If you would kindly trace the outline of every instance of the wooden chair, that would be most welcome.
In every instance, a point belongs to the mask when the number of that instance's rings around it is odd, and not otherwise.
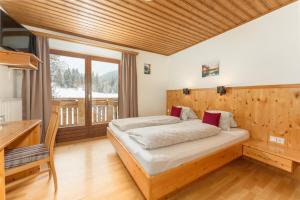
[[[45,172],[49,172],[49,177],[51,178],[53,174],[54,181],[55,191],[57,191],[57,177],[55,168],[54,163],[54,150],[55,140],[59,124],[59,118],[58,107],[56,106],[52,108],[51,115],[48,127],[44,144],[39,144],[31,146],[12,149],[5,151],[5,176],[13,175],[18,173],[35,167],[39,167],[44,164],[47,164],[48,168],[42,171],[38,174]],[[24,180],[22,179],[17,181],[19,182]]]

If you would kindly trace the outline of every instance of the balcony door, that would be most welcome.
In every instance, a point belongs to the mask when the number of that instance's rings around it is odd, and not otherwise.
[[[94,58],[91,62],[91,76],[92,102],[91,100],[92,106],[92,118],[91,116],[92,125],[100,124],[104,122],[108,122],[118,117],[118,79],[119,63],[115,62],[107,62],[102,59],[96,59]]]
[[[118,82],[119,60],[99,57],[56,50],[51,50],[50,55],[51,83],[53,100],[60,102],[60,126],[57,138],[58,142],[67,141],[105,135],[106,131],[107,123],[118,117]]]

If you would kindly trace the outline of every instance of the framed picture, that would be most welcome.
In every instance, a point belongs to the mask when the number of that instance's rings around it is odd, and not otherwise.
[[[144,74],[151,74],[151,64],[146,64],[145,62],[144,67]]]
[[[213,62],[215,63],[206,64],[202,65],[202,77],[217,76],[219,75],[219,62]]]

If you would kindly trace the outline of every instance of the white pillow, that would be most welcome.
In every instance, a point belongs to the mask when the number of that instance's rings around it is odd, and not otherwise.
[[[237,125],[237,123],[233,117],[233,115],[231,116],[230,127],[233,128],[239,127]]]
[[[224,111],[214,110],[209,110],[206,112],[213,113],[221,113],[221,117],[220,119],[219,126],[222,130],[229,131],[231,127],[231,125],[232,113]]]
[[[180,118],[182,119],[180,120],[196,119],[198,118],[197,116],[190,107],[180,106],[175,106],[178,107],[182,108],[181,114]]]
[[[190,111],[190,108],[188,107],[178,106],[182,108],[181,113],[181,117],[180,115],[181,120],[188,120],[189,115]]]
[[[190,110],[189,117],[187,118],[192,119],[198,119],[198,117],[195,112],[191,109]]]

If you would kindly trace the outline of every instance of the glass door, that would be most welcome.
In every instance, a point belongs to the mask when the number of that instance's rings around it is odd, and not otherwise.
[[[91,117],[91,121],[92,125],[110,122],[113,118],[114,119],[118,117],[118,82],[119,62],[118,60],[98,59],[96,60],[95,58],[91,60]]]
[[[85,62],[85,58],[79,56],[74,54],[63,55],[59,54],[51,53],[50,58],[51,81],[52,95],[53,99],[60,102],[60,127],[68,127],[85,126],[86,106],[85,95],[86,97],[86,88],[85,79],[86,81],[85,70],[86,67]]]
[[[57,50],[51,50],[50,55],[50,61],[52,92],[53,100],[60,102],[60,126],[57,138],[58,141],[66,141],[106,135],[106,131],[107,123],[118,117],[118,86],[119,60],[104,58],[81,54]]]

